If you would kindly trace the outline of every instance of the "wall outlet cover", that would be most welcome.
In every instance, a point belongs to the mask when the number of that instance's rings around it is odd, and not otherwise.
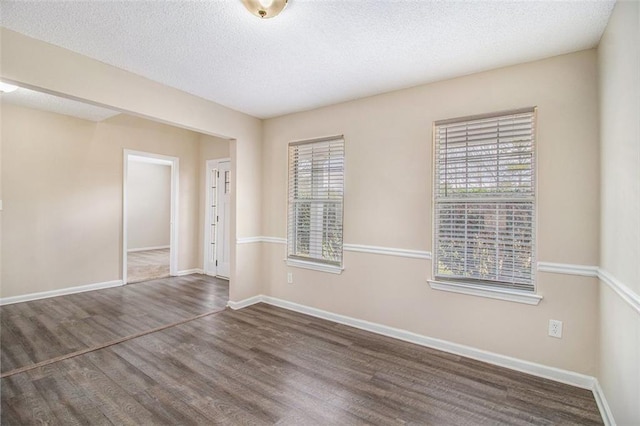
[[[549,320],[549,326],[548,335],[552,337],[558,338],[562,338],[562,333],[563,325],[562,321],[556,320]]]

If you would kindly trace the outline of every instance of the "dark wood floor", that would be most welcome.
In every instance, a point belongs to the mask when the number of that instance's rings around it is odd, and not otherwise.
[[[238,311],[227,310],[93,352],[5,378],[1,380],[2,424],[293,424],[345,425],[350,424],[416,424],[495,425],[602,424],[591,392],[434,350],[429,349],[259,303]]]
[[[228,300],[228,281],[202,275],[192,275],[183,277],[155,280],[113,288],[9,305],[0,307],[0,344],[1,350],[0,369],[2,373],[50,359],[183,320],[207,312],[224,309]]]

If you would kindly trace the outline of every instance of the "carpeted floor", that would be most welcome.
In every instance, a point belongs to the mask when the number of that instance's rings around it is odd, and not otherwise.
[[[127,260],[127,283],[131,283],[145,281],[153,279],[168,277],[170,272],[169,265],[169,249],[159,249],[155,250],[132,252],[128,253]]]

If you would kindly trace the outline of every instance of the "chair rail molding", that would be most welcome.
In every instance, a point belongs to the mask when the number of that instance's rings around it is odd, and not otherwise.
[[[382,255],[394,256],[411,258],[431,260],[432,256],[431,252],[427,251],[407,249],[386,247],[366,245],[356,244],[343,244],[343,250],[346,251],[357,252]]]
[[[636,293],[629,287],[620,281],[607,271],[600,268],[598,271],[598,276],[600,280],[608,286],[632,308],[640,315],[640,295]]]
[[[393,256],[429,260],[432,258],[431,252],[428,251],[407,249],[357,244],[343,243],[343,251]],[[280,237],[262,236],[260,237],[252,237],[249,242],[256,242],[259,240],[260,242],[278,244],[286,244],[288,239]]]
[[[537,266],[537,270],[543,272],[561,274],[572,275],[576,275],[590,277],[598,277],[598,266],[583,265],[567,264],[562,263],[542,262],[538,262]]]

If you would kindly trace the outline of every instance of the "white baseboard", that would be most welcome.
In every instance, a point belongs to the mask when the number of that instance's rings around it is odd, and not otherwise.
[[[598,380],[594,378],[594,386],[592,390],[598,407],[602,417],[605,426],[615,426],[616,424],[612,413],[604,394],[603,390],[600,385]]]
[[[250,298],[237,302],[232,301],[228,301],[227,306],[232,309],[235,310],[241,309],[257,303],[263,302],[265,296],[259,295],[258,296],[254,296]]]
[[[171,247],[168,245],[164,245],[162,246],[146,247],[140,248],[128,249],[127,251],[128,253],[135,252],[145,251],[154,250],[164,249],[168,249]]]
[[[544,365],[479,349],[464,345],[422,335],[404,330],[391,327],[322,310],[269,296],[259,295],[236,302],[228,301],[228,306],[232,309],[241,309],[260,302],[323,319],[404,341],[489,363],[495,365],[582,388],[592,390],[604,421],[606,425],[615,425],[603,393],[595,377]]]
[[[202,269],[196,268],[194,269],[190,269],[186,270],[178,271],[175,276],[182,276],[194,274],[202,274],[204,273]]]
[[[543,365],[475,348],[468,346],[430,337],[380,324],[345,316],[283,300],[267,296],[262,296],[262,301],[269,304],[342,324],[427,347],[436,349],[519,371],[586,389],[592,389],[594,381],[593,377],[569,371]]]
[[[105,282],[79,286],[69,287],[61,289],[35,293],[33,293],[17,296],[2,298],[0,298],[0,306],[17,303],[42,299],[65,295],[115,287],[124,285],[122,280],[114,280]]]

